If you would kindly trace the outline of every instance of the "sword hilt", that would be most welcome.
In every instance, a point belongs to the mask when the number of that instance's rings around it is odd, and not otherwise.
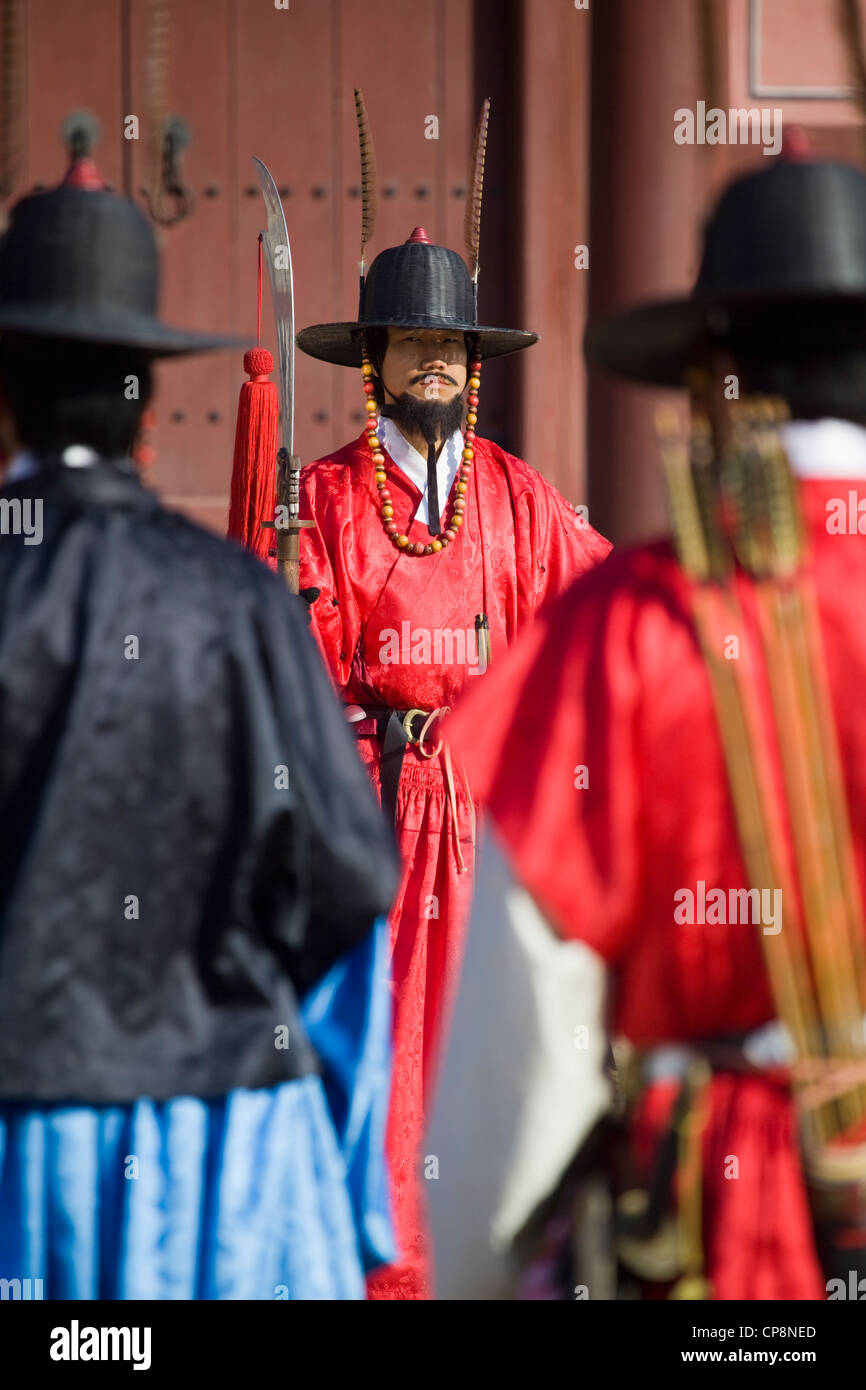
[[[295,519],[299,511],[299,480],[301,465],[299,456],[290,454],[286,449],[281,447],[278,451],[277,458],[277,492],[278,502],[287,506],[290,519]]]
[[[276,529],[278,570],[286,580],[290,589],[297,594],[299,586],[299,532],[316,524],[314,520],[303,520],[299,518],[300,495],[299,482],[301,463],[299,456],[290,454],[282,447],[277,454],[277,504],[280,509],[285,508],[288,515],[287,521],[265,520],[261,522],[263,528]]]

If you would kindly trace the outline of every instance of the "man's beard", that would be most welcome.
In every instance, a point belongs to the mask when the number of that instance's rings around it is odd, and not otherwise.
[[[383,409],[382,414],[393,420],[398,427],[409,434],[420,434],[429,445],[449,439],[463,425],[464,397],[459,393],[446,402],[418,398],[407,391]]]

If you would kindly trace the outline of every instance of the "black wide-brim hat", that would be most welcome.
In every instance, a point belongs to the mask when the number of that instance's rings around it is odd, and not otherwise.
[[[234,336],[193,333],[164,324],[157,318],[158,254],[151,225],[137,207],[127,198],[102,190],[65,184],[55,189],[23,198],[11,210],[8,228],[0,239],[0,330],[141,349],[158,358],[246,345],[244,340]]]
[[[773,353],[826,355],[866,347],[866,177],[854,167],[830,161],[776,159],[771,168],[743,176],[728,187],[707,225],[700,271],[692,295],[636,305],[589,325],[584,342],[587,360],[640,383],[671,387],[686,386],[688,370],[706,361],[714,348],[729,348],[735,356]]]
[[[357,321],[316,325],[302,330],[297,336],[297,344],[307,355],[339,365],[360,368],[362,360],[362,329],[390,327],[452,330],[477,335],[479,357],[487,359],[518,351],[535,343],[539,336],[531,332],[478,325],[475,318],[472,280],[462,256],[450,249],[430,243],[422,228],[416,228],[408,242],[382,252],[375,258],[365,279],[361,312]]]

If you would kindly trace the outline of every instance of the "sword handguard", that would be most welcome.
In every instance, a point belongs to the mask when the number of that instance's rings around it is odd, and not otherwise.
[[[301,463],[299,455],[289,455],[282,447],[277,454],[277,501],[279,506],[285,508],[288,514],[288,521],[282,525],[275,524],[277,532],[277,552],[278,570],[292,592],[297,595],[299,591],[299,550],[300,530],[316,525],[314,520],[303,520],[299,518],[300,495],[299,482]]]

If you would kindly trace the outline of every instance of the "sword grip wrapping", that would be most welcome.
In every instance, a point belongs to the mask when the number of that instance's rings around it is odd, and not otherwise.
[[[291,592],[299,594],[299,571],[300,529],[313,525],[313,522],[299,522],[300,489],[299,482],[301,465],[299,456],[290,454],[282,447],[277,454],[277,503],[288,511],[288,526],[277,526],[277,549],[278,571],[285,580]]]
[[[277,545],[278,567],[279,572],[286,582],[291,592],[297,595],[299,591],[299,534],[297,530],[286,531],[280,530],[278,534]]]
[[[290,455],[282,448],[278,451],[277,460],[277,487],[278,503],[287,506],[290,520],[297,518],[299,510],[299,482],[301,463],[298,455]]]

